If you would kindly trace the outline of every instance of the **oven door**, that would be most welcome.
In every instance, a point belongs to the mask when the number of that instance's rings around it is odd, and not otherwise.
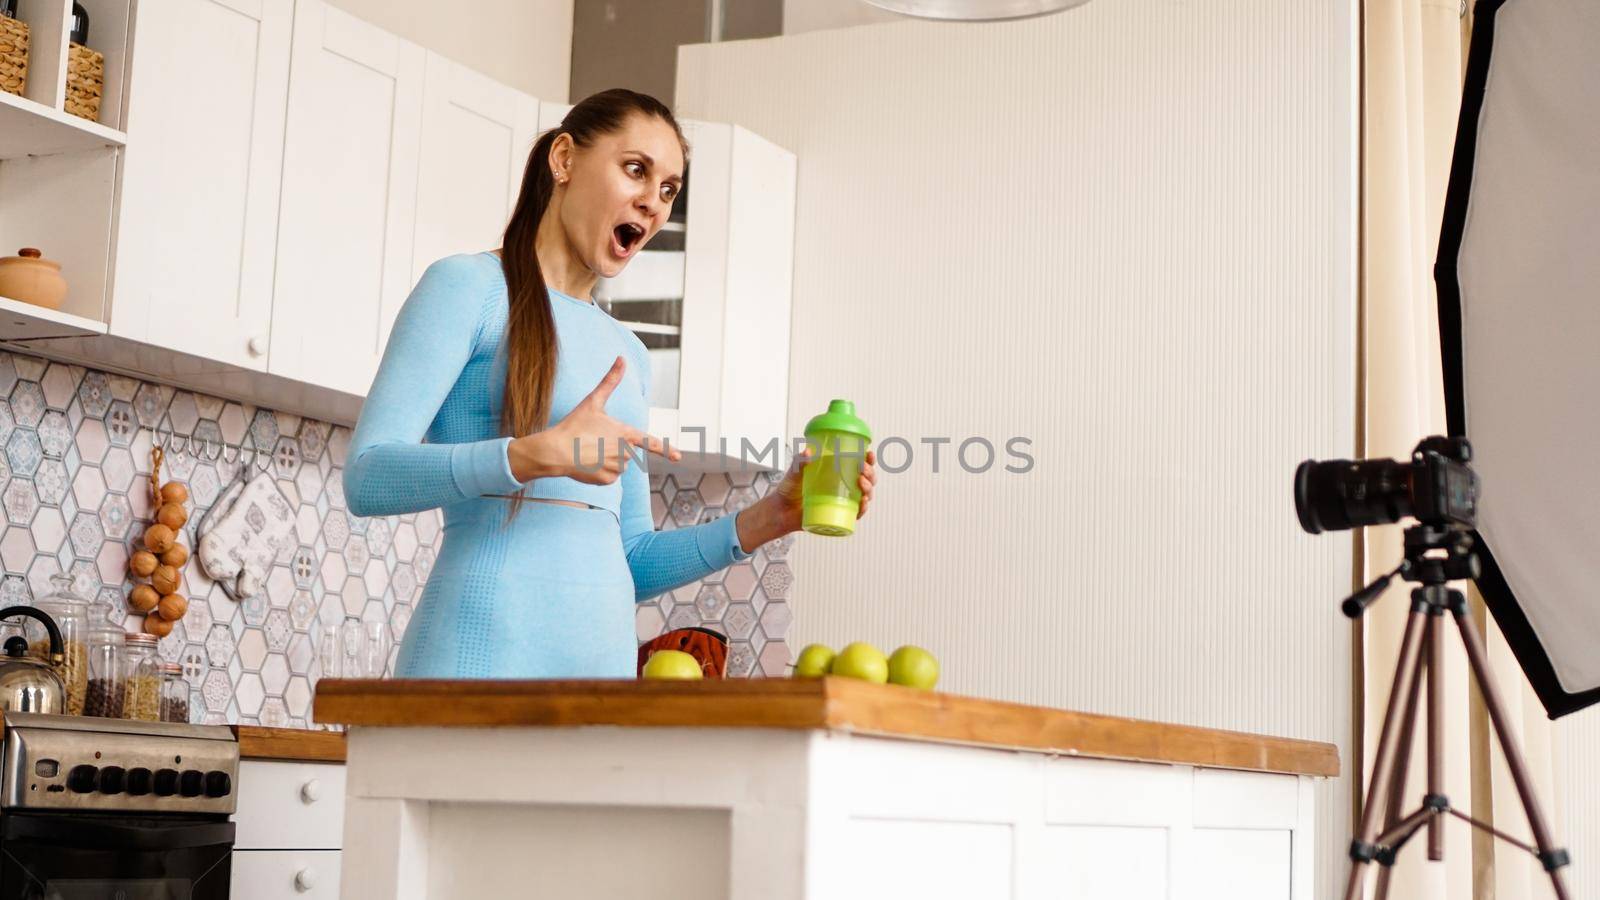
[[[0,814],[0,900],[225,900],[228,896],[234,823],[215,819],[20,813]]]

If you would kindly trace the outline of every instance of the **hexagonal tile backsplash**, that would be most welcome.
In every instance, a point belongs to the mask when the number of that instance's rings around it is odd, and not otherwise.
[[[379,518],[349,516],[342,493],[342,472],[350,434],[346,428],[135,379],[0,351],[0,501],[6,520],[0,524],[0,604],[11,605],[48,594],[50,576],[69,570],[81,595],[110,605],[113,620],[138,631],[143,616],[126,612],[127,557],[152,513],[147,487],[154,431],[176,435],[161,477],[186,482],[192,495],[183,543],[193,550],[193,527],[255,451],[229,451],[213,462],[186,448],[208,440],[259,449],[258,465],[274,469],[283,493],[298,506],[297,543],[278,558],[260,594],[236,604],[190,560],[183,572],[189,611],[159,647],[164,660],[183,663],[192,687],[192,705],[209,722],[308,727],[311,692],[319,675],[317,644],[321,624],[342,622],[347,615],[387,623],[398,644],[443,540],[438,512]],[[751,559],[637,607],[637,630],[641,642],[675,626],[707,625],[730,636],[730,676],[783,675],[791,657],[785,641],[792,584],[793,536],[761,548]],[[673,530],[733,513],[765,494],[774,481],[765,474],[652,475],[652,507],[657,528]]]

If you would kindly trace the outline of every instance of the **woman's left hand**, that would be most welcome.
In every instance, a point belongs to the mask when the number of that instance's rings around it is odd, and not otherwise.
[[[804,465],[810,461],[814,454],[811,446],[806,446],[795,458],[781,481],[763,498],[740,513],[736,525],[742,549],[748,553],[762,544],[801,529],[802,513],[802,475]],[[858,482],[861,494],[857,518],[865,515],[873,497],[877,475],[875,450],[867,450]]]

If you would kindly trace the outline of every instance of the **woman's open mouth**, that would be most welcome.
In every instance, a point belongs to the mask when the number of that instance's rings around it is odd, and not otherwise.
[[[635,223],[625,223],[614,227],[612,234],[612,252],[619,258],[625,259],[631,256],[642,244],[646,234],[645,229]]]

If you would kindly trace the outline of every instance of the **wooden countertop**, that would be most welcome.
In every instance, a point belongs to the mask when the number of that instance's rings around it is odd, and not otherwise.
[[[313,720],[362,727],[532,727],[606,725],[637,727],[714,727],[831,730],[879,736],[1070,755],[1333,777],[1340,769],[1337,747],[1331,744],[1058,710],[830,677],[818,679],[736,679],[693,682],[613,680],[533,681],[322,680],[316,687]]]
[[[331,762],[343,763],[346,757],[344,733],[255,726],[231,726],[239,742],[241,758],[296,761]]]

